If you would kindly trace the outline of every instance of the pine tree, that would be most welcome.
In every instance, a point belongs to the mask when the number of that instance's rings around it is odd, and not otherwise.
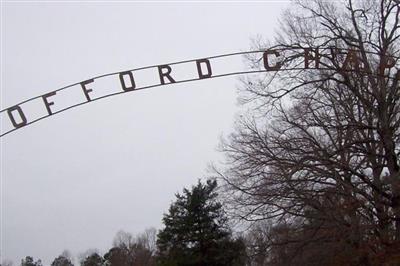
[[[164,215],[163,221],[165,228],[159,232],[157,241],[158,251],[158,261],[160,265],[207,265],[211,266],[216,265],[243,265],[244,251],[244,245],[242,241],[233,239],[221,203],[216,200],[217,194],[215,191],[218,182],[209,180],[204,185],[200,182],[190,190],[184,189],[182,194],[176,194],[176,200],[170,207],[168,213]]]
[[[53,262],[52,261],[51,266],[74,266],[74,265],[68,257],[63,255],[58,256],[60,257],[55,258]]]
[[[88,256],[81,262],[81,266],[102,266],[104,264],[104,260],[97,252],[93,253]]]
[[[42,266],[42,263],[40,259],[35,262],[33,258],[34,257],[28,256],[26,256],[26,258],[21,260],[21,266]]]

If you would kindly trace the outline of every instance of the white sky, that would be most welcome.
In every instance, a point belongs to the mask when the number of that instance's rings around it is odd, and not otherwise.
[[[64,250],[68,248],[74,256],[91,248],[107,251],[116,232],[121,229],[136,234],[151,226],[160,228],[162,215],[174,199],[174,194],[195,183],[198,178],[206,177],[207,164],[222,157],[216,150],[221,135],[230,132],[237,109],[236,102],[237,77],[228,77],[166,86],[120,95],[81,106],[22,129],[1,138],[1,259],[11,259],[17,266],[21,259],[29,255],[41,260],[47,265]],[[225,53],[249,50],[251,37],[260,34],[267,38],[272,38],[282,8],[287,5],[287,1],[277,1],[229,3],[197,2],[188,3],[136,2],[61,2],[57,3],[2,1],[1,20],[1,109],[11,106],[23,100],[102,74],[151,65],[210,56]]]

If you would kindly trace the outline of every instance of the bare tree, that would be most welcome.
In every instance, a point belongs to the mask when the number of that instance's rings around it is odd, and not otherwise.
[[[252,224],[252,226],[247,230],[244,238],[246,247],[246,251],[248,259],[248,265],[253,266],[260,266],[267,265],[268,261],[271,256],[271,241],[270,241],[272,226],[268,221],[260,221],[260,222]]]
[[[278,36],[271,44],[273,48],[268,50],[262,58],[248,57],[251,66],[260,69],[275,70],[264,75],[253,76],[243,79],[241,101],[252,109],[238,120],[236,130],[220,147],[227,157],[225,170],[216,172],[227,182],[227,194],[236,216],[251,221],[266,219],[283,224],[302,225],[302,236],[285,240],[310,243],[319,239],[330,242],[345,240],[354,250],[352,256],[357,258],[353,265],[365,265],[389,263],[400,263],[396,251],[400,246],[400,87],[399,2],[391,0],[333,1],[308,0],[295,2],[295,6],[284,14]],[[257,49],[265,49],[265,43],[257,42]],[[277,62],[268,62],[272,58],[277,58]]]
[[[153,256],[156,252],[157,246],[156,248],[157,234],[157,230],[153,227],[150,228],[147,228],[144,232],[138,235],[137,235],[136,239],[137,243],[145,248],[150,251]]]
[[[117,233],[115,237],[113,242],[113,246],[108,253],[104,255],[104,257],[109,265],[119,265],[122,263],[125,265],[155,265],[156,239],[156,228],[150,228],[145,230],[145,232],[139,234],[135,237],[131,234],[122,230]]]
[[[117,232],[113,240],[113,245],[114,247],[118,247],[129,248],[134,245],[135,241],[135,239],[131,233],[121,230]]]

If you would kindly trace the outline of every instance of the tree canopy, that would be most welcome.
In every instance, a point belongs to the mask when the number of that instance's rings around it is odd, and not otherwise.
[[[51,264],[51,266],[74,266],[69,257],[64,254],[61,255],[54,259],[54,260]]]
[[[93,252],[84,258],[81,263],[82,266],[103,266],[104,261],[103,257],[98,254],[97,252]]]
[[[21,266],[42,266],[42,263],[40,259],[39,259],[36,261],[34,261],[34,258],[30,256],[26,256],[26,258],[21,260]]]
[[[270,52],[280,57],[276,66],[293,70],[273,72],[244,78],[240,98],[249,110],[238,120],[235,132],[223,142],[221,149],[226,155],[226,168],[216,171],[229,187],[227,195],[232,203],[232,214],[249,221],[268,220],[277,228],[270,231],[269,245],[294,261],[302,256],[313,260],[316,265],[330,265],[323,263],[329,257],[331,265],[337,265],[344,261],[349,265],[381,265],[385,263],[399,264],[400,222],[400,87],[399,2],[390,0],[340,1],[307,0],[295,2],[283,16],[276,38],[272,41],[255,41],[256,50],[271,47]],[[263,59],[248,56],[248,61],[252,67],[263,69]],[[344,260],[334,252],[326,252],[341,249],[352,250]],[[300,265],[315,265],[308,261],[303,261]],[[302,254],[312,245],[314,249],[308,249],[308,254]],[[288,265],[274,262],[270,265]],[[290,246],[293,251],[288,255]]]
[[[176,194],[176,201],[172,203],[167,214],[164,215],[163,221],[165,228],[159,232],[157,241],[158,251],[158,260],[161,265],[242,265],[240,263],[243,258],[244,247],[242,241],[233,239],[221,203],[217,201],[217,194],[216,192],[217,182],[209,180],[204,184],[200,182],[190,189],[184,189],[182,194]]]

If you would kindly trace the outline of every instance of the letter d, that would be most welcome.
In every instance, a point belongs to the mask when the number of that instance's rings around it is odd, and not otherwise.
[[[212,76],[212,72],[210,63],[208,59],[199,59],[201,60],[196,60],[197,69],[198,73],[199,79],[210,78]],[[201,63],[202,63],[206,64],[207,70],[207,74],[205,74],[202,72]]]

